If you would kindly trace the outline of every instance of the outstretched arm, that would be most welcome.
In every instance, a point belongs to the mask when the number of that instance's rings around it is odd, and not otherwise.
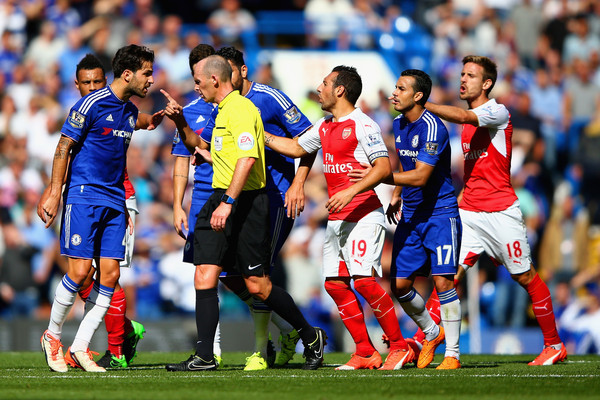
[[[265,131],[265,145],[275,151],[284,155],[295,158],[301,157],[310,154],[298,144],[298,137],[292,139],[290,138],[273,135]]]
[[[175,124],[178,130],[179,134],[187,149],[193,154],[196,146],[197,146],[203,149],[208,149],[209,147],[208,143],[204,142],[189,126],[183,115],[183,108],[165,90],[161,89],[161,93],[165,96],[168,102],[164,110],[165,115],[171,119]]]
[[[462,124],[468,124],[478,126],[479,122],[477,115],[473,111],[460,108],[455,106],[443,105],[427,102],[425,105],[426,109],[440,118],[453,123]]]
[[[297,171],[288,191],[286,192],[285,197],[284,204],[287,210],[287,217],[294,219],[304,210],[305,199],[304,190],[304,185],[316,157],[316,152],[302,157]]]
[[[144,113],[139,113],[135,128],[137,130],[143,129],[146,130],[154,130],[161,123],[163,119],[165,114],[164,110],[161,110],[151,115]]]

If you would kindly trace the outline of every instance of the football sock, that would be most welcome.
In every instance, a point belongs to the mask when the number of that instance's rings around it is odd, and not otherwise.
[[[276,285],[272,285],[272,289],[270,294],[264,301],[271,309],[282,317],[296,329],[300,336],[305,346],[315,341],[317,337],[315,329],[308,324],[308,323],[290,295],[284,290]]]
[[[254,324],[255,346],[255,352],[260,352],[266,358],[266,350],[268,338],[268,326],[271,315],[271,309],[261,301],[251,296],[247,289],[244,290],[236,295],[248,305]]]
[[[254,323],[255,347],[255,351],[260,352],[264,359],[266,357],[266,353],[268,337],[268,327],[271,317],[271,309],[263,302],[253,297],[253,303],[250,307]]]
[[[434,288],[425,306],[435,323],[438,324],[441,322],[440,303],[437,292]],[[425,335],[421,329],[419,328],[413,337],[414,340],[422,343],[425,338]]]
[[[364,319],[364,315],[360,304],[350,286],[342,282],[337,282],[326,280],[324,286],[328,293],[337,305],[341,319],[352,337],[356,345],[356,354],[360,356],[365,357],[372,355],[375,350],[373,345],[369,337]]]
[[[108,310],[105,316],[105,323],[108,336],[108,350],[113,354],[119,358],[122,354],[122,347],[126,334],[130,332],[133,328],[130,320],[125,315],[127,304],[124,291],[122,288],[114,293]],[[127,328],[129,328],[129,332],[126,332]]]
[[[540,279],[537,273],[536,274],[532,281],[527,285],[526,289],[530,296],[532,304],[532,308],[542,332],[545,346],[554,345],[561,343],[561,340],[557,332],[551,296],[547,285]]]
[[[427,340],[433,340],[439,333],[438,325],[434,321],[425,307],[425,303],[423,299],[415,289],[411,287],[411,290],[405,295],[397,297],[398,300],[403,309],[410,318],[414,320],[417,325],[425,334]]]
[[[81,322],[73,343],[71,347],[71,352],[82,351],[87,351],[93,335],[101,323],[110,305],[114,290],[115,289],[95,283],[86,303],[91,304],[91,307]]]
[[[271,319],[271,320],[275,325],[279,329],[282,336],[285,336],[292,332],[294,328],[291,325],[275,312],[272,312]]]
[[[219,320],[219,315],[218,292],[216,287],[210,289],[196,290],[196,322],[198,334],[198,340],[196,344],[196,354],[206,360],[213,360],[213,347],[215,334]]]
[[[79,295],[81,299],[85,302],[86,302],[93,288],[93,284],[94,282],[87,287],[88,288],[80,289],[79,291]]]
[[[219,357],[221,357],[222,353],[220,342],[221,337],[220,330],[220,321],[217,325],[213,342],[213,354]]]
[[[399,350],[407,350],[408,347],[402,335],[392,299],[377,282],[374,277],[367,277],[363,278],[355,279],[354,286],[358,293],[362,295],[369,304],[380,325],[390,341],[390,351]]]
[[[51,311],[50,319],[48,327],[49,332],[57,339],[61,339],[62,327],[64,322],[73,304],[80,286],[70,279],[66,273],[61,282],[56,288],[55,295]]]
[[[442,324],[444,328],[446,345],[445,356],[450,357],[459,358],[459,342],[461,319],[461,314],[460,301],[454,287],[452,289],[439,293],[439,297],[442,319]]]

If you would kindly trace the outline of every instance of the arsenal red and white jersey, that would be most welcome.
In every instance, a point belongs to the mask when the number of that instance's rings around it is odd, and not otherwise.
[[[462,134],[462,148],[465,161],[464,168],[464,190],[462,200],[459,207],[468,211],[483,212],[492,212],[505,210],[515,202],[517,197],[511,183],[510,169],[512,152],[512,145],[511,140],[513,129],[509,113],[505,106],[492,99],[484,104],[472,110],[478,117],[479,127],[464,124]]]
[[[321,119],[308,131],[299,138],[298,144],[309,153],[313,153],[323,148],[323,168],[328,188],[328,193],[330,197],[334,194],[352,185],[347,174],[354,168],[361,168],[360,162],[371,163],[379,157],[389,157],[388,152],[383,140],[379,126],[357,107],[353,112],[334,123],[332,115]],[[356,222],[369,213],[382,206],[374,190],[369,190],[355,196],[351,202],[339,212],[328,215],[330,220],[342,220],[352,222]]]

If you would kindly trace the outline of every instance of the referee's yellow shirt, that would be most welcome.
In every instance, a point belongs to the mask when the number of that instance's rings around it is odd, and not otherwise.
[[[218,105],[219,110],[216,119],[211,141],[211,153],[213,161],[213,189],[226,189],[230,186],[237,161],[241,158],[249,157],[257,159],[243,188],[244,191],[262,189],[266,184],[264,141],[264,129],[259,110],[250,100],[240,95],[238,91],[233,91],[224,98]]]

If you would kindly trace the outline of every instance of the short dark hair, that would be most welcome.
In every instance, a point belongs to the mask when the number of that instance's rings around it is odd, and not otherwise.
[[[332,72],[337,72],[338,74],[334,82],[334,87],[342,86],[345,88],[346,98],[352,105],[355,105],[362,91],[362,80],[355,67],[340,65],[333,68]]]
[[[224,47],[218,50],[216,54],[221,56],[227,60],[232,62],[236,67],[240,68],[245,64],[244,60],[243,53],[234,47],[230,46],[231,47]]]
[[[218,77],[223,82],[230,82],[232,75],[232,69],[229,63],[222,57],[218,55],[213,55],[206,58],[206,62],[203,68],[203,73],[206,75],[214,75]]]
[[[497,65],[490,58],[483,56],[469,55],[464,57],[462,61],[463,65],[467,63],[473,63],[478,65],[483,68],[483,82],[489,79],[492,81],[491,86],[486,90],[486,94],[489,94],[493,88],[497,79]]]
[[[430,95],[432,87],[432,81],[429,75],[423,71],[416,69],[409,69],[402,72],[400,76],[408,76],[413,77],[415,82],[412,86],[415,93],[419,92],[423,93],[423,97],[416,103],[423,106],[424,106],[428,99]]]
[[[207,57],[215,54],[215,49],[211,45],[205,44],[200,44],[193,48],[189,55],[189,66],[192,73],[193,73],[193,66],[203,59]]]
[[[105,75],[105,70],[102,64],[98,58],[94,54],[88,53],[83,57],[77,65],[76,70],[76,77],[78,80],[78,75],[81,70],[88,70],[101,69],[103,75]]]
[[[112,61],[112,66],[114,77],[116,78],[120,77],[125,70],[129,70],[135,72],[142,68],[144,62],[154,63],[154,51],[145,46],[140,46],[133,44],[127,46],[120,48],[115,55]]]

